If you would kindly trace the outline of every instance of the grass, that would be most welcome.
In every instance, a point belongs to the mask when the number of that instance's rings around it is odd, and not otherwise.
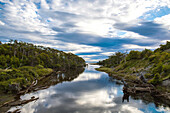
[[[136,76],[123,73],[117,72],[110,68],[105,67],[102,67],[98,68],[94,68],[98,71],[100,71],[105,72],[110,74],[115,78],[120,79],[124,78],[122,79],[135,80],[136,80],[137,77]]]
[[[33,66],[22,66],[24,67],[10,69],[10,71],[8,70],[2,70],[1,68],[0,73],[0,90],[4,92],[10,92],[10,88],[9,85],[12,84],[19,84],[19,85],[21,89],[30,85],[35,79],[39,79],[46,75],[50,74],[53,70],[49,68],[45,68],[40,66],[31,67]]]
[[[103,67],[99,67],[101,68],[94,68],[98,71],[102,71],[108,73],[112,73],[113,72],[111,68]]]

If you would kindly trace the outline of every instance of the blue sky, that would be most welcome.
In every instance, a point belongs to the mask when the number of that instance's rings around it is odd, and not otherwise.
[[[0,39],[2,42],[6,42],[10,39],[16,39],[22,41],[31,42],[35,44],[55,48],[67,52],[71,52],[80,56],[84,58],[88,62],[96,62],[100,60],[104,59],[118,51],[124,52],[127,50],[142,50],[146,48],[151,49],[157,48],[161,44],[165,44],[166,40],[170,40],[170,0],[102,0],[0,0]]]

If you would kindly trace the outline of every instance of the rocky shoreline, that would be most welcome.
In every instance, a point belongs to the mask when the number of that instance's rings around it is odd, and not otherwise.
[[[98,68],[95,69],[98,71],[100,71],[108,73],[109,76],[114,78],[115,79],[121,80],[124,85],[123,89],[122,89],[124,93],[125,97],[123,97],[123,99],[127,99],[126,97],[128,97],[130,95],[136,96],[142,94],[148,94],[154,98],[156,100],[168,106],[170,106],[170,93],[167,91],[158,89],[158,86],[155,86],[149,83],[144,79],[146,78],[138,77],[126,77],[126,73],[119,73],[115,72],[109,68],[105,69],[102,69],[102,67]],[[163,87],[165,87],[161,85],[164,83],[160,84],[159,85],[159,86]],[[165,101],[162,101],[163,100]]]

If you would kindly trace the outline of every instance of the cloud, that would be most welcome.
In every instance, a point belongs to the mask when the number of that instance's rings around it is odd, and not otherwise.
[[[168,40],[170,35],[169,34],[169,15],[164,15],[168,13],[170,6],[170,0],[156,0],[152,1],[144,0],[140,0],[136,1],[132,0],[125,1],[115,0],[67,0],[68,1],[58,0],[0,0],[0,38],[4,41],[7,39],[16,39],[29,42],[30,41],[33,43],[51,47],[68,52],[72,52],[78,54],[83,53],[87,54],[92,53],[109,52],[122,50],[126,49],[121,45],[126,45],[130,44],[137,45],[144,47],[152,47],[163,40]],[[148,21],[147,18],[141,18],[147,15],[157,15],[153,21]],[[92,57],[89,56],[85,58],[99,59],[96,57]],[[161,14],[160,15],[157,11],[160,10]],[[104,56],[108,53],[103,54],[99,54]]]
[[[166,28],[169,30],[170,30],[170,20],[169,22],[170,18],[170,14],[160,17],[154,19],[154,22],[160,24],[161,24]]]
[[[102,52],[104,53],[99,53],[106,56],[109,56],[115,54],[115,52]]]
[[[2,26],[6,24],[1,21],[0,22],[0,26],[1,24]]]
[[[100,47],[93,46],[83,45],[72,43],[66,43],[59,41],[55,40],[51,40],[46,44],[44,43],[38,43],[35,45],[42,45],[48,47],[56,48],[60,50],[64,50],[66,52],[71,52],[75,54],[82,53],[89,53],[96,52],[100,52],[102,51]],[[48,43],[50,43],[49,45]]]
[[[143,49],[141,50],[146,49],[155,49],[159,47],[159,45],[153,46],[142,46],[131,44],[123,44],[125,45],[121,45],[126,49]]]
[[[120,23],[115,24],[114,26],[119,29],[129,31],[140,34],[140,35],[156,39],[168,39],[170,38],[170,34],[169,30],[166,29],[161,26],[163,25],[153,22],[138,22],[140,23],[133,25],[135,24]]]

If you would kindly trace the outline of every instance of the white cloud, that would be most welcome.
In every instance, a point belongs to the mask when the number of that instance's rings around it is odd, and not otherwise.
[[[0,25],[5,25],[5,23],[1,21],[0,20]]]
[[[41,39],[41,40],[43,43],[40,42],[36,43],[36,45],[40,45],[48,47],[56,48],[60,50],[65,50],[66,52],[70,52],[75,54],[80,53],[87,53],[96,52],[100,52],[102,51],[100,47],[95,46],[91,46],[79,44],[72,43],[68,43],[56,40]],[[47,43],[44,43],[45,42]]]
[[[148,37],[140,35],[137,33],[132,32],[128,31],[125,31],[127,32],[123,35],[121,35],[118,37],[124,38],[137,39],[147,39]]]
[[[15,39],[19,39],[23,41],[31,41],[34,43],[55,48],[60,50],[64,50],[68,52],[79,53],[102,52],[102,47],[97,46],[87,45],[77,42],[82,39],[80,39],[73,43],[70,41],[72,37],[78,39],[78,37],[66,35],[65,40],[60,42],[61,37],[56,36],[61,33],[65,34],[69,33],[73,34],[76,33],[85,34],[101,38],[121,38],[121,40],[129,38],[131,40],[133,38],[135,43],[158,43],[161,39],[152,41],[152,39],[145,37],[133,32],[125,31],[124,30],[125,34],[121,35],[117,33],[122,31],[114,27],[113,25],[117,23],[130,23],[130,25],[136,25],[140,26],[139,21],[139,17],[143,16],[146,12],[157,9],[158,11],[162,7],[170,7],[170,0],[156,0],[152,1],[148,0],[126,0],[122,1],[118,0],[72,0],[67,1],[59,0],[52,0],[47,2],[47,0],[0,0],[2,2],[6,4],[2,6],[3,10],[0,10],[0,15],[2,15],[2,18],[0,18],[0,35],[2,37],[6,37]],[[169,14],[160,18],[155,18],[154,22],[162,24],[169,29],[170,24],[169,21]],[[123,47],[133,49],[151,48],[155,48],[157,46],[141,46],[128,44],[124,44]],[[88,41],[95,43],[96,39],[87,37]],[[88,60],[95,60],[90,56],[83,56]],[[109,52],[102,53],[102,55],[110,55],[113,53],[108,51]]]
[[[144,48],[149,49],[155,49],[159,47],[159,45],[149,46],[141,46],[133,44],[126,44],[122,45],[124,49],[146,49]]]
[[[137,108],[129,105],[122,105],[122,107],[121,111],[128,111],[132,113],[145,113],[143,112]]]
[[[89,57],[87,58],[91,57],[95,57],[100,55],[79,55],[79,56],[84,58]]]
[[[109,56],[115,54],[115,52],[102,52],[104,53],[99,53],[106,56]]]
[[[97,52],[101,52],[102,51],[100,47],[91,46],[85,45],[71,44],[71,43],[67,46],[70,48],[75,49],[70,51],[71,52],[75,54],[80,53],[88,53]]]
[[[170,14],[157,18],[154,19],[154,20],[156,23],[163,24],[163,26],[169,30],[170,30]]]
[[[5,19],[4,20],[7,24],[9,29],[13,29],[19,31],[35,32],[39,32],[43,34],[41,35],[53,35],[57,33],[50,28],[48,26],[46,23],[42,22],[42,17],[38,14],[38,10],[35,4],[31,2],[26,1],[22,1],[18,0],[14,2],[9,2],[9,3],[5,5],[4,9],[5,13],[4,15]]]

